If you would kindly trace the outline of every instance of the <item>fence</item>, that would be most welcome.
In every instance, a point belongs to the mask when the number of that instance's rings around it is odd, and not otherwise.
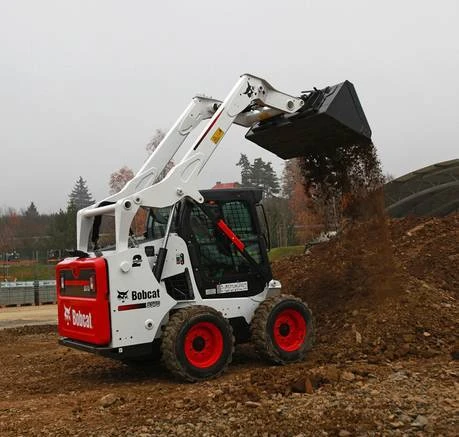
[[[56,303],[56,281],[52,280],[46,280],[48,281],[4,282],[0,282],[0,306],[37,305],[51,303]]]

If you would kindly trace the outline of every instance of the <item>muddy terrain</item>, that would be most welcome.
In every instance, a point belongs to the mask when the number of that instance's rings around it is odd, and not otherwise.
[[[443,219],[405,219],[398,221],[377,220],[350,226],[332,241],[313,247],[309,254],[280,260],[273,265],[275,276],[283,282],[284,292],[298,295],[308,302],[315,315],[317,328],[316,345],[304,362],[283,367],[272,366],[260,360],[253,352],[249,344],[239,346],[228,372],[218,379],[203,383],[187,384],[174,381],[161,365],[152,363],[131,366],[57,346],[57,330],[53,325],[0,330],[0,436],[125,436],[189,435],[204,436],[356,436],[378,435],[457,436],[459,410],[458,325],[457,295],[459,288],[459,216],[451,216]]]

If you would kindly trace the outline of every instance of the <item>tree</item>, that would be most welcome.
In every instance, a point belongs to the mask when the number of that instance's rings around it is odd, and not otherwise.
[[[33,201],[32,201],[25,212],[24,211],[24,216],[28,218],[35,218],[39,217],[39,214],[37,209]]]
[[[0,222],[0,252],[6,252],[11,251],[15,249],[15,238],[17,234],[18,230],[20,226],[21,218],[18,214],[15,209],[9,207],[6,213],[1,219]]]
[[[86,207],[94,203],[92,196],[89,191],[87,186],[87,182],[80,176],[77,180],[75,185],[72,191],[69,196],[68,206],[76,209],[77,211]]]
[[[162,129],[155,129],[155,133],[151,139],[148,143],[146,147],[147,152],[149,156],[154,152],[164,138],[166,134]],[[167,174],[174,166],[174,162],[172,160],[167,163],[164,169],[160,172],[155,181],[155,183],[163,179]]]
[[[268,198],[275,197],[280,191],[280,186],[279,179],[272,166],[271,162],[266,162],[261,158],[256,158],[252,165],[245,154],[241,154],[240,160],[235,164],[241,167],[241,185],[245,187],[252,187],[261,188],[263,191],[263,197]]]
[[[262,167],[263,172],[262,175],[262,186],[266,197],[270,198],[275,196],[280,193],[280,186],[279,179],[277,175],[272,166],[271,162],[265,162]]]
[[[75,247],[76,243],[76,218],[77,210],[73,203],[70,202],[65,212],[61,208],[58,213],[52,215],[48,231],[51,238],[50,242],[52,249],[69,249]]]
[[[155,133],[148,143],[147,142],[146,149],[149,157],[150,154],[151,155],[165,137],[165,132],[161,129],[157,129],[156,128]]]
[[[129,181],[135,176],[133,172],[128,166],[122,166],[119,170],[115,172],[110,175],[109,185],[110,189],[110,194],[114,194],[120,191],[127,183]]]
[[[395,178],[395,176],[391,173],[388,172],[384,174],[383,179],[383,184],[388,183],[394,180]]]
[[[241,167],[241,185],[244,187],[249,187],[250,185],[251,167],[250,162],[246,155],[242,153],[238,162],[236,165]]]

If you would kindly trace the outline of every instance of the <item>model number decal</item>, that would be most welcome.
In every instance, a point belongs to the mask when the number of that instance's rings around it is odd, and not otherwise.
[[[242,282],[228,283],[222,284],[218,284],[217,287],[217,293],[231,293],[236,292],[247,291],[248,289],[248,284],[247,280]]]
[[[148,301],[150,302],[137,303],[122,305],[118,306],[118,311],[126,311],[130,310],[141,309],[159,307],[160,305],[160,301]]]

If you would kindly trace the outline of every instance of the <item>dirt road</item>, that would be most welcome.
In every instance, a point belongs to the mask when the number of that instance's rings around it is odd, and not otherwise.
[[[224,435],[282,436],[355,435],[453,435],[457,427],[459,366],[445,355],[427,359],[406,359],[395,362],[384,361],[373,364],[357,361],[323,363],[320,347],[304,363],[283,367],[272,367],[258,360],[249,347],[240,347],[228,373],[216,380],[199,384],[183,384],[173,381],[159,364],[134,367],[60,347],[56,343],[57,336],[54,328],[38,327],[0,331],[0,383],[3,395],[0,401],[0,435],[87,436],[132,435],[136,436],[185,435],[219,436]],[[315,386],[311,394],[305,393],[305,378]]]
[[[57,324],[57,305],[43,305],[41,306],[32,306],[16,307],[0,308],[0,329],[8,328],[12,328],[24,326],[46,324]]]

